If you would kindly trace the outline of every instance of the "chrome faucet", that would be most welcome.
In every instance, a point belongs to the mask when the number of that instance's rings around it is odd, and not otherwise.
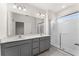
[[[19,34],[18,37],[21,38],[22,38],[22,34]]]
[[[23,36],[19,35],[19,39],[20,38]]]

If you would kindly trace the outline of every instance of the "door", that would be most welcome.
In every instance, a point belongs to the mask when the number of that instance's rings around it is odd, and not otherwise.
[[[45,40],[41,40],[40,43],[40,52],[43,52],[45,49]]]
[[[5,48],[5,56],[19,56],[19,46],[13,46],[15,47],[11,47]]]
[[[40,39],[40,52],[44,52],[42,51],[49,49],[50,45],[50,38],[48,37],[44,37]]]
[[[31,56],[32,52],[31,48],[32,50],[31,43],[26,43],[20,46],[20,55],[23,56]]]

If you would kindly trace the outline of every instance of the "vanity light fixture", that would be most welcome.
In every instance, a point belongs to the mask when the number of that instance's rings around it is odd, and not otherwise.
[[[41,13],[37,13],[37,16],[40,17],[45,17],[45,15]]]
[[[45,17],[45,15],[41,13],[40,17],[41,15],[41,17]]]
[[[40,15],[44,17],[46,15],[42,14]]]

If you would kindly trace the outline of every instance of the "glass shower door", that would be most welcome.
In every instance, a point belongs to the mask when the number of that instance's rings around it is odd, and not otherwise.
[[[61,44],[61,49],[62,49],[70,53],[71,54],[75,55],[79,55],[79,46],[78,46],[74,44],[79,44],[79,35],[78,37],[79,31],[79,25],[78,27],[79,21],[79,13],[77,13],[63,17],[59,19],[58,20],[58,25],[59,33],[61,33],[61,42],[60,40]]]

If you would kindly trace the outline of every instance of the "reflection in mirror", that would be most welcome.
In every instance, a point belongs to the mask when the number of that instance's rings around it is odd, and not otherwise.
[[[16,35],[24,35],[24,22],[16,22],[15,25],[15,29],[16,31],[15,30]]]
[[[44,32],[44,22],[40,22],[42,23],[38,23],[37,26],[38,31],[36,32],[39,34],[43,34]]]
[[[44,34],[44,19],[42,19],[30,16],[26,15],[19,14],[17,13],[11,12],[11,18],[7,21],[11,21],[7,23],[13,24],[11,25],[7,25],[9,26],[9,30],[8,30],[10,34],[9,33],[10,36],[21,35],[33,35],[40,34]]]

